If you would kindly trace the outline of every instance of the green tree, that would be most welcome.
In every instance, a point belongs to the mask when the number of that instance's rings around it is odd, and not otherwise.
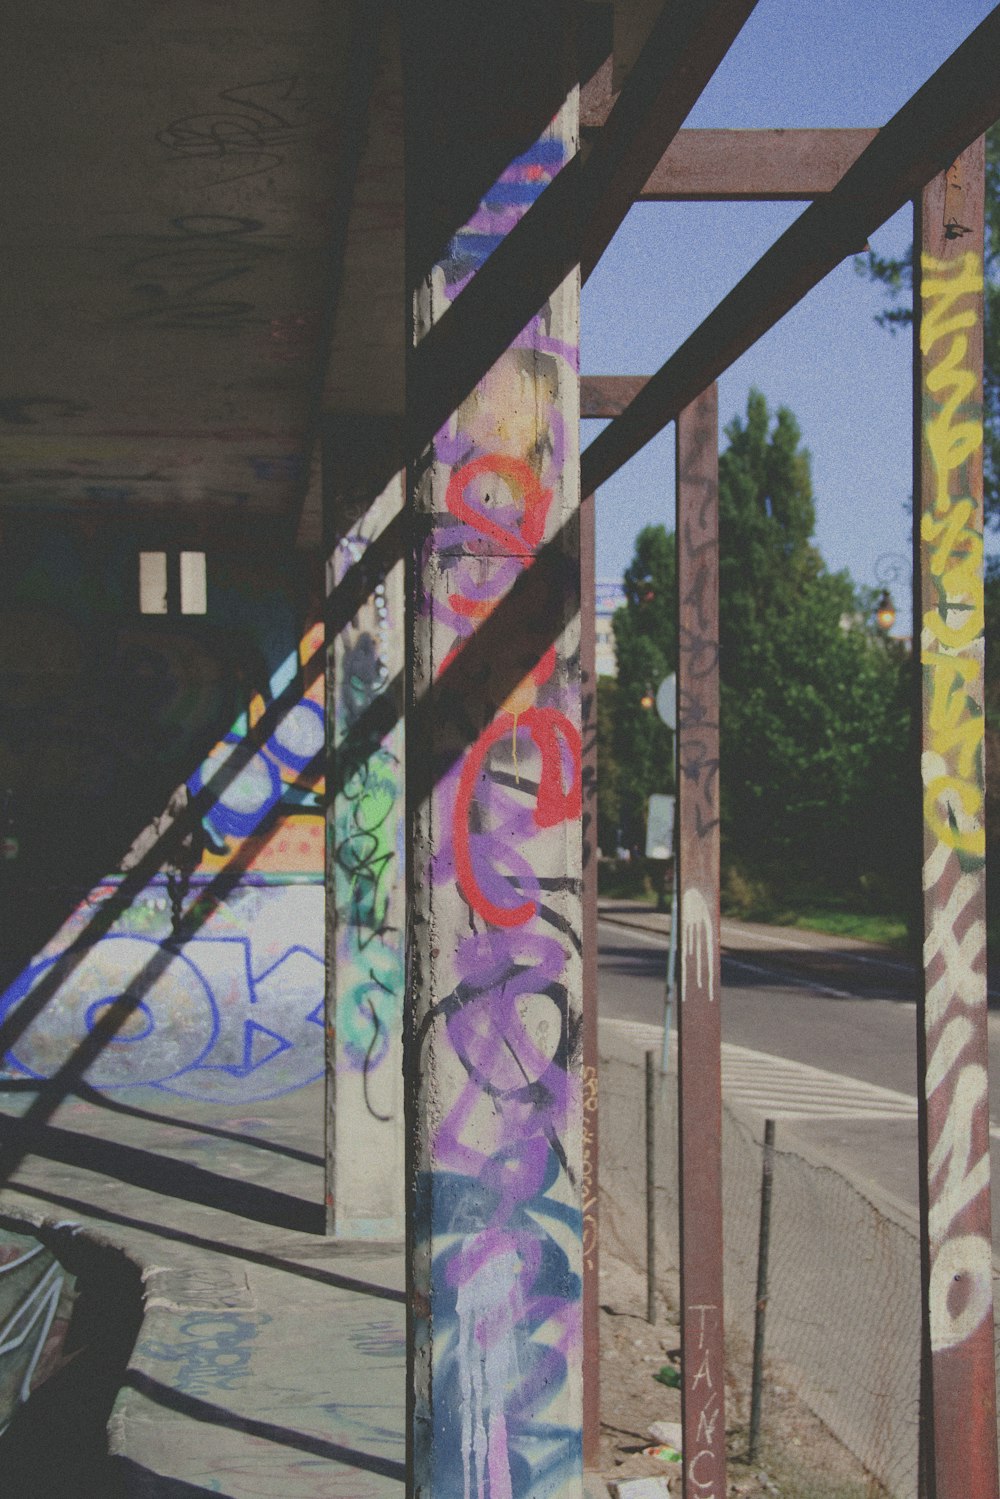
[[[993,527],[1000,528],[1000,123],[986,133],[986,171],[984,275],[984,494],[986,518]],[[913,245],[901,259],[885,259],[871,251],[855,260],[857,272],[885,285],[893,302],[875,319],[880,325],[894,331],[912,322],[912,287]]]
[[[620,790],[621,772],[615,748],[615,724],[617,715],[618,683],[614,677],[603,676],[598,679],[596,732],[598,768],[598,845],[605,854],[613,855],[616,849],[621,821],[621,797]]]
[[[905,649],[872,628],[872,597],[859,594],[846,573],[830,574],[812,540],[816,520],[809,462],[794,415],[783,407],[772,420],[763,395],[752,391],[745,420],[737,418],[726,428],[727,447],[720,457],[720,566],[721,788],[724,857],[754,880],[764,880],[779,898],[791,890],[883,890],[900,881],[913,839],[906,814],[909,678]],[[625,581],[627,604],[614,618],[620,671],[615,729],[623,812],[637,819],[649,790],[669,790],[664,774],[670,756],[669,735],[639,702],[642,692],[676,666],[674,541],[661,526],[642,531]]]
[[[612,745],[618,768],[619,826],[625,846],[641,850],[644,846],[646,806],[649,794],[673,790],[672,738],[650,702],[663,678],[673,670],[676,662],[676,559],[674,539],[662,525],[646,526],[637,536],[634,556],[623,578],[626,604],[615,613],[613,622],[618,673],[615,695]]]

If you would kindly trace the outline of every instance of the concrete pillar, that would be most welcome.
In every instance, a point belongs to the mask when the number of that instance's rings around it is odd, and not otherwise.
[[[417,425],[440,397],[441,371],[420,347],[429,334],[460,317],[467,281],[505,264],[518,224],[577,151],[577,100],[559,4],[478,4],[448,9],[420,0],[408,10],[407,254],[416,328],[407,388],[411,430],[425,447],[413,466],[410,666],[407,736],[410,958],[407,1027],[410,1357],[409,1492],[437,1499],[580,1495],[582,1488],[581,1272],[582,1266],[581,824],[578,506],[578,277],[572,273],[472,388],[457,392],[450,416],[426,433]],[[498,310],[510,285],[500,279],[494,293]],[[489,337],[473,323],[468,338]]]
[[[328,419],[323,444],[325,529],[327,545],[327,722],[329,767],[327,809],[327,1231],[344,1238],[402,1238],[404,1223],[402,1036],[404,898],[403,875],[403,561],[399,549],[385,546],[404,504],[401,473],[373,496],[357,458],[384,450],[382,422]]]

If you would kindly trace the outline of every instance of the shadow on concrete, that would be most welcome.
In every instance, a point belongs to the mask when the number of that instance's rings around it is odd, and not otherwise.
[[[97,1108],[130,1118],[182,1130],[276,1154],[311,1165],[322,1166],[324,1157],[318,1153],[305,1151],[254,1135],[244,1134],[209,1124],[202,1120],[192,1120],[177,1114],[166,1114],[123,1103],[83,1082],[74,1089],[70,1095]],[[40,1081],[28,1078],[20,1079],[0,1078],[0,1098],[5,1094],[38,1094],[44,1086]]]
[[[163,1196],[179,1199],[280,1228],[318,1235],[325,1234],[325,1210],[321,1202],[313,1203],[269,1187],[228,1177],[201,1167],[126,1144],[90,1137],[53,1125],[0,1116],[0,1147],[5,1155],[20,1161],[28,1154],[97,1173]]]
[[[252,1249],[222,1238],[212,1238],[119,1213],[86,1201],[18,1182],[17,1189],[19,1194],[105,1223],[149,1233],[165,1240],[228,1256],[294,1276],[328,1285],[332,1287],[405,1305],[408,1297],[404,1291],[310,1265],[300,1264],[278,1253]],[[374,1245],[366,1240],[365,1251],[370,1254]]]
[[[403,1463],[371,1454],[269,1422],[239,1415],[213,1403],[175,1389],[139,1371],[129,1370],[124,1384],[164,1408],[194,1420],[249,1434],[255,1438],[404,1482],[406,1469]]]
[[[96,1246],[84,1237],[40,1235],[49,1244],[66,1270],[77,1278],[77,1292],[58,1366],[17,1409],[0,1438],[0,1471],[3,1475],[3,1492],[17,1499],[119,1499],[123,1492],[110,1468],[106,1426],[142,1321],[141,1281],[137,1267],[121,1254]]]
[[[141,1494],[146,1499],[232,1499],[222,1490],[215,1487],[211,1490],[176,1479],[166,1478],[156,1474],[146,1467],[129,1458],[115,1457],[109,1460],[109,1471],[116,1486],[105,1492],[114,1499],[121,1494]]]

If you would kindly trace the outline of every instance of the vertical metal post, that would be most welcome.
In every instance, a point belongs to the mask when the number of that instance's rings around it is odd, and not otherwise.
[[[717,391],[714,384],[679,414],[677,426],[678,689],[678,827],[680,996],[678,1011],[679,1102],[683,1485],[685,1499],[726,1493],[724,1380],[721,1156],[721,977],[719,896],[718,461]]]
[[[661,1072],[665,1078],[669,1064],[670,1036],[675,1000],[677,958],[678,896],[678,819],[676,814],[677,804],[675,800],[675,813],[673,843],[672,891],[664,1006],[664,1031],[661,1056]],[[675,729],[672,736],[673,746],[675,798],[677,794],[677,734]]]
[[[585,1468],[598,1468],[600,1459],[599,1202],[598,952],[597,945],[598,876],[598,842],[596,612],[595,503],[591,495],[580,503],[580,644],[582,709],[583,945],[583,1000],[582,1023],[583,1067],[583,1451]]]
[[[751,1400],[748,1454],[748,1462],[756,1461],[759,1438],[763,1373],[763,1355],[768,1294],[768,1274],[775,1124],[774,1119],[765,1119],[759,1227],[758,1258],[751,1388]]]
[[[647,1320],[652,1325],[656,1320],[655,1298],[656,1288],[656,1215],[655,1192],[655,1052],[647,1051],[645,1055],[645,1155]]]
[[[985,900],[982,406],[984,190],[984,142],[982,137],[925,188],[916,208],[915,259],[915,635],[920,640],[921,750],[924,841],[924,982],[918,1016],[923,1299],[922,1478],[930,1499],[994,1499],[998,1491],[991,1240]]]
[[[408,1492],[423,1499],[539,1494],[578,1499],[582,1488],[582,1268],[583,1092],[581,1029],[582,812],[579,635],[578,272],[574,268],[508,347],[470,386],[445,364],[438,332],[466,326],[460,358],[471,368],[491,335],[479,317],[463,326],[463,299],[490,256],[505,264],[504,243],[575,155],[578,144],[578,77],[563,3],[442,6],[435,0],[412,0],[404,9],[407,172],[407,261],[413,313],[407,392],[409,430],[422,449],[411,465],[407,737],[408,991],[406,1038],[408,1221]],[[455,408],[437,418],[444,394]]]

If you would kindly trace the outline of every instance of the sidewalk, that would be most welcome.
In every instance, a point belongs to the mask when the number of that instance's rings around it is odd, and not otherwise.
[[[323,1084],[317,1083],[265,1103],[200,1106],[152,1088],[67,1098],[32,1137],[30,1152],[0,1195],[0,1213],[9,1225],[43,1225],[65,1236],[79,1227],[88,1238],[123,1251],[139,1268],[144,1290],[144,1318],[108,1425],[114,1480],[98,1499],[177,1499],[216,1495],[229,1499],[402,1499],[405,1489],[405,1268],[402,1244],[343,1244],[323,1237]],[[670,918],[632,902],[601,899],[600,918],[667,936]],[[10,1141],[14,1118],[32,1103],[36,1091],[26,1083],[6,1086],[0,1140]],[[868,945],[823,937],[826,947]],[[761,928],[778,939],[781,929]]]
[[[893,964],[907,964],[904,955],[892,948],[860,939],[801,928],[749,922],[737,917],[723,916],[722,925],[765,943],[777,953],[784,949],[799,950],[822,950],[829,953],[857,954],[884,960]],[[598,905],[599,919],[669,937],[671,918],[669,913],[656,911],[654,907],[635,900],[601,896]],[[723,930],[722,939],[723,947],[733,945]]]
[[[163,1499],[225,1494],[230,1499],[400,1499],[404,1492],[405,1294],[402,1245],[342,1245],[322,1237],[322,1083],[246,1109],[196,1107],[150,1088],[96,1101],[67,1100],[34,1140],[34,1148],[0,1197],[0,1213],[21,1223],[72,1226],[121,1249],[141,1267],[146,1313],[108,1426],[114,1470],[124,1495]],[[34,1092],[7,1094],[6,1134],[13,1109],[30,1101]]]
[[[34,1137],[32,1150],[0,1196],[0,1225],[36,1227],[56,1253],[82,1235],[113,1258],[122,1250],[141,1274],[144,1316],[108,1425],[112,1469],[100,1489],[81,1488],[80,1499],[400,1499],[405,1494],[405,1263],[402,1243],[342,1243],[323,1237],[323,1083],[319,1082],[267,1102],[239,1106],[199,1106],[152,1088],[66,1100]],[[36,1090],[7,1085],[0,1122],[0,1141],[9,1142],[15,1117],[33,1101]],[[582,1488],[586,1499],[607,1499],[606,1485],[589,1473]]]

